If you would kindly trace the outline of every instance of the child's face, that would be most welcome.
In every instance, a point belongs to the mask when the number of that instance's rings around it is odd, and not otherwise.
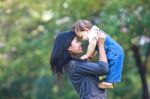
[[[81,31],[77,33],[77,36],[83,40],[88,40],[88,32],[90,31]]]

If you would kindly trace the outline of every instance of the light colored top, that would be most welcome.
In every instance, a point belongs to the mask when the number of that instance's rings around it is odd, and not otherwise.
[[[90,43],[92,39],[95,38],[98,40],[98,36],[96,31],[99,31],[99,28],[95,25],[93,26],[92,27],[89,33],[88,34],[89,41]]]

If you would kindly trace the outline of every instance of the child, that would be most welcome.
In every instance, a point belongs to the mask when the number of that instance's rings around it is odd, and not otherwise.
[[[83,60],[88,59],[92,57],[95,51],[95,48],[98,49],[97,45],[98,35],[97,36],[98,30],[100,34],[101,33],[105,34],[106,38],[105,40],[105,44],[104,44],[107,57],[107,58],[109,65],[109,72],[107,74],[104,82],[99,83],[99,88],[103,88],[104,89],[109,88],[113,88],[115,83],[120,82],[121,80],[122,71],[123,65],[124,54],[123,50],[120,45],[107,34],[105,33],[96,26],[91,23],[90,21],[84,20],[79,20],[73,25],[72,29],[76,34],[79,37],[84,40],[88,40],[89,42],[89,43],[86,55],[81,56],[82,61]]]

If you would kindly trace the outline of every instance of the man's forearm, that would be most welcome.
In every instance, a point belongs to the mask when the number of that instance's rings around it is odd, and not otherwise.
[[[99,61],[102,61],[107,63],[107,59],[106,54],[104,47],[104,45],[100,45],[99,48]]]

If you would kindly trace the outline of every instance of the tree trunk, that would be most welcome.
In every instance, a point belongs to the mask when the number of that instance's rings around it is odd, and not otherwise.
[[[137,45],[133,45],[132,48],[132,49],[134,56],[137,68],[138,68],[141,80],[142,86],[142,91],[143,89],[142,93],[143,91],[142,95],[142,99],[150,99],[149,97],[148,88],[146,77],[146,72],[144,64],[142,64],[141,55],[140,57],[139,48]]]

